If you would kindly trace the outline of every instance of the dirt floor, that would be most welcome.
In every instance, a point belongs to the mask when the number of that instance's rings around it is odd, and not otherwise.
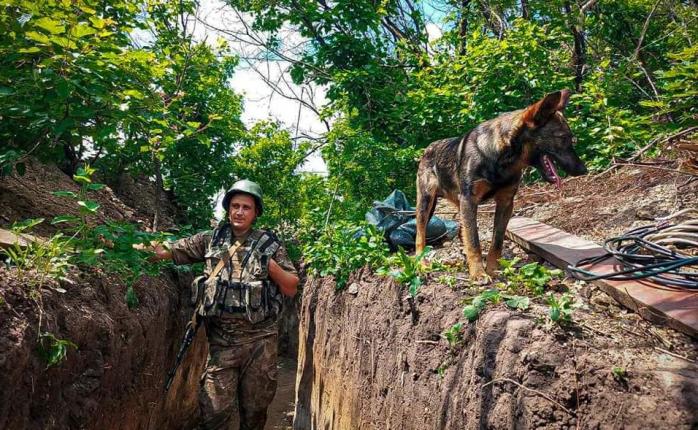
[[[282,357],[278,366],[279,370],[277,391],[273,400],[267,412],[268,416],[267,422],[265,426],[265,430],[287,430],[292,429],[294,405],[295,405],[295,388],[297,364],[296,358]]]
[[[405,288],[364,270],[351,277],[354,294],[335,291],[332,279],[315,280],[305,287],[302,309],[298,398],[295,428],[394,428],[398,429],[448,428],[698,428],[698,341],[673,330],[647,322],[594,287],[569,279],[552,283],[551,290],[570,292],[578,306],[569,325],[559,326],[546,322],[547,306],[538,298],[527,311],[512,311],[502,304],[489,306],[475,323],[468,323],[462,316],[463,301],[482,290],[469,284],[467,273],[455,273],[455,285],[444,284],[445,272],[429,273],[416,300],[417,320],[414,324]],[[561,192],[547,185],[526,186],[517,197],[516,212],[597,242],[676,211],[698,205],[698,181],[692,176],[645,166],[623,168],[601,175],[566,180]],[[433,260],[456,264],[464,262],[458,238],[435,250]],[[480,214],[480,234],[485,251],[491,235],[493,206],[483,205]],[[455,346],[448,346],[441,333],[458,321],[465,325],[461,341]],[[507,240],[503,256],[521,258],[521,264],[538,260]],[[456,212],[445,204],[436,209],[444,217]]]

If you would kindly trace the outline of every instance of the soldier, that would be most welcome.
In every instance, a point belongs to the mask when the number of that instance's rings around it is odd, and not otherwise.
[[[292,298],[296,293],[299,279],[284,247],[272,233],[253,228],[253,223],[263,212],[262,189],[257,183],[247,180],[239,180],[229,189],[223,199],[223,206],[226,210],[226,221],[211,232],[204,232],[176,241],[170,246],[158,245],[153,248],[155,260],[172,259],[176,265],[206,262],[205,275],[197,278],[194,285],[198,302],[197,313],[203,317],[209,344],[209,355],[199,394],[199,402],[203,418],[202,429],[264,429],[268,407],[275,393],[277,384],[277,318],[281,310],[282,294]]]

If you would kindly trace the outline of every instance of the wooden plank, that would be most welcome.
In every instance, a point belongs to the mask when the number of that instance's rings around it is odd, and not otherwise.
[[[643,280],[614,281],[608,280],[597,280],[591,282],[624,306],[635,311],[644,318],[660,324],[664,324],[698,339],[698,291],[674,288],[659,285]],[[567,233],[561,230],[537,221],[523,217],[515,217],[510,220],[506,233],[507,237],[528,251],[536,253],[554,265],[562,269],[585,258],[601,255],[605,253],[602,247],[595,243]],[[592,271],[601,274],[619,270],[621,265],[614,257],[592,266]]]

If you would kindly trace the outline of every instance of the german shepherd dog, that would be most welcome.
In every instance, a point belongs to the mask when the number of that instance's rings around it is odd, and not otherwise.
[[[514,196],[517,191],[524,170],[529,166],[535,167],[547,182],[554,183],[559,187],[561,182],[556,170],[556,164],[572,176],[584,175],[588,170],[573,148],[576,141],[562,113],[569,99],[570,91],[564,90],[549,94],[539,101],[523,109],[506,113],[480,124],[464,136],[436,141],[429,145],[420,161],[417,174],[416,249],[418,254],[424,249],[426,225],[433,214],[437,197],[444,197],[459,207],[462,240],[467,261],[470,279],[479,284],[488,283],[498,266],[507,225],[512,213]],[[477,228],[477,208],[479,203],[493,197],[496,205],[492,243],[487,257],[486,270],[483,270],[481,251]]]

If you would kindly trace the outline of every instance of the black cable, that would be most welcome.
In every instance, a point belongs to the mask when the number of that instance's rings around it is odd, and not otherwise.
[[[607,254],[583,259],[567,268],[573,277],[586,281],[602,279],[619,280],[649,279],[656,284],[691,289],[698,289],[698,256],[694,257],[685,255],[665,247],[645,238],[674,225],[666,223],[640,227],[631,230],[620,236],[611,238],[605,241],[603,247]],[[610,257],[615,257],[621,264],[623,269],[615,272],[600,274],[592,272],[581,267],[596,264]],[[682,270],[689,266],[696,266],[694,271]]]

